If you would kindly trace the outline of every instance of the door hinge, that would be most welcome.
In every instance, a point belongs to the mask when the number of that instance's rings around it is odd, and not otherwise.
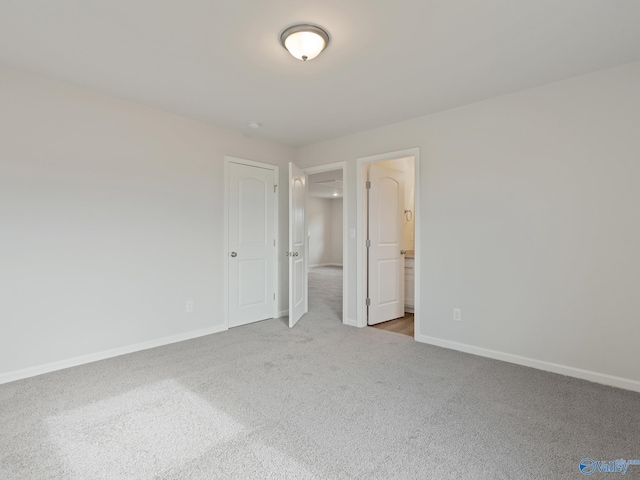
[[[366,248],[370,248],[371,246],[371,241],[372,240],[368,239],[366,241],[365,247],[366,245]]]
[[[273,245],[276,246],[276,240],[274,238],[273,242]]]
[[[277,189],[278,185],[274,185],[274,193],[277,193]]]
[[[274,292],[273,296],[273,300],[276,300],[276,295]]]
[[[370,298],[366,298],[366,306],[370,306],[371,305],[371,301]]]
[[[371,183],[370,181],[366,181],[366,189],[370,189],[371,187]]]

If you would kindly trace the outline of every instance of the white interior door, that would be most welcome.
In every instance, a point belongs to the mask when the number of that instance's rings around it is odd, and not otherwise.
[[[368,208],[368,237],[370,244],[368,251],[368,324],[372,325],[404,316],[404,259],[403,252],[404,186],[404,172],[373,164],[369,169]]]
[[[306,199],[306,174],[292,163],[289,163],[289,250],[287,254],[289,258],[289,327],[293,327],[308,310],[308,287],[306,246],[307,238]]]
[[[276,243],[274,171],[269,169],[235,163],[229,163],[228,216],[229,276],[229,328],[273,317],[275,306],[275,292],[274,273],[276,266]]]

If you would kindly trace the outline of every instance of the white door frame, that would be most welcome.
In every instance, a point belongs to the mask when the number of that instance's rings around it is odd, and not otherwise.
[[[415,194],[414,221],[415,234],[414,238],[415,260],[414,329],[414,338],[418,338],[420,334],[420,313],[421,309],[420,290],[421,269],[420,256],[420,183],[419,179],[420,151],[418,147],[408,149],[357,158],[356,175],[357,237],[356,248],[357,256],[356,260],[357,266],[357,326],[361,328],[367,326],[366,307],[367,252],[365,246],[366,218],[364,211],[366,203],[366,195],[364,167],[367,164],[414,156],[414,190]]]
[[[225,329],[229,330],[229,242],[228,238],[229,230],[229,214],[228,210],[229,206],[230,174],[230,164],[233,163],[265,169],[273,171],[274,175],[274,184],[278,188],[279,174],[279,166],[239,158],[225,155],[224,158],[224,233],[223,251],[224,279],[224,321]],[[280,297],[279,269],[278,254],[280,242],[279,221],[279,189],[276,188],[275,202],[274,206],[273,219],[275,224],[276,240],[276,244],[273,253],[274,264],[273,278],[275,289],[275,297],[273,308],[273,318],[278,318],[278,304]]]
[[[348,186],[346,162],[343,161],[306,168],[302,170],[308,175],[330,171],[338,170],[342,170],[343,182],[343,252],[342,256],[343,270],[343,291],[342,314],[342,323],[347,325],[347,305],[348,265],[348,237],[347,208],[348,197],[347,192]],[[307,242],[306,251],[307,258],[309,258],[309,242]]]

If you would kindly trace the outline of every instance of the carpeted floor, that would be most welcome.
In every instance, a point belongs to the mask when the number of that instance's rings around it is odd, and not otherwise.
[[[640,395],[514,365],[416,343],[409,337],[372,328],[359,329],[343,326],[339,320],[340,279],[311,272],[311,311],[290,331],[284,319],[264,321],[219,334],[78,367],[0,386],[0,479],[16,479],[294,479],[545,479],[582,478],[577,465],[583,457],[605,460],[640,458]],[[640,466],[630,466],[627,475],[633,479],[640,474]]]
[[[329,318],[333,317],[338,323],[342,323],[343,279],[343,267],[331,266],[314,267],[309,270],[308,280],[309,284],[309,313],[325,315]]]

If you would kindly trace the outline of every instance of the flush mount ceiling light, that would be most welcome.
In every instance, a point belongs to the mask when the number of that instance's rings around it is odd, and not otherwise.
[[[291,55],[300,60],[306,61],[315,58],[325,49],[329,42],[329,35],[324,29],[316,25],[304,24],[298,24],[290,27],[284,30],[280,37],[280,42],[284,48],[288,50]]]

